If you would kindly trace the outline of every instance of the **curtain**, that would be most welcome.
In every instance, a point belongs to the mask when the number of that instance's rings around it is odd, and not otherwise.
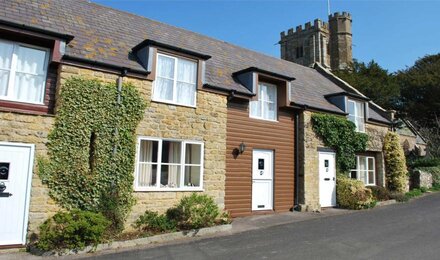
[[[144,162],[139,164],[139,177],[138,175],[139,182],[139,186],[145,187],[154,186],[154,183],[152,183],[153,177],[152,164],[153,146],[153,142],[151,141],[142,141],[141,144],[140,158],[139,162]]]
[[[13,98],[19,100],[31,102],[43,102],[43,93],[45,78],[45,63],[46,53],[45,51],[19,46],[17,52],[17,63],[15,79],[14,94]]]
[[[196,82],[197,70],[197,64],[194,62],[182,59],[179,59],[178,63],[177,74],[177,81],[176,85],[177,89],[176,90],[177,92],[178,102],[182,104],[191,105],[195,105]]]
[[[174,73],[175,59],[159,55],[157,61],[157,75],[155,83],[154,94],[155,98],[163,100],[173,101],[173,95]]]
[[[174,187],[179,187],[179,176],[180,176],[179,172],[180,166],[178,165],[169,165],[168,174],[168,186],[171,187],[176,188]],[[180,148],[180,143],[173,142],[169,142],[169,163],[180,163],[180,155],[181,157]]]
[[[13,50],[13,45],[8,43],[0,42],[0,96],[6,96],[7,94],[9,78],[9,71],[11,66],[11,62]]]

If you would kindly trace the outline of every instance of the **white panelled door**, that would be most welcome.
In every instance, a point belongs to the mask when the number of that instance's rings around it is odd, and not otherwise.
[[[269,150],[253,150],[252,182],[252,210],[273,210],[273,151]]]
[[[14,245],[25,244],[26,240],[26,232],[28,219],[29,197],[33,163],[34,145],[9,143],[0,143],[0,245]]]
[[[321,207],[329,207],[336,206],[336,174],[335,157],[335,153],[327,152],[319,152],[319,194]]]

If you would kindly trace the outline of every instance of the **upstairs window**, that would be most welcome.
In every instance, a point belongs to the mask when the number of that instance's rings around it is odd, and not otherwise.
[[[348,109],[349,117],[348,115],[349,120],[353,122],[356,126],[356,130],[359,132],[365,132],[365,115],[364,106],[365,106],[363,102],[354,101],[352,100],[348,100]]]
[[[163,102],[187,106],[196,106],[197,70],[197,62],[182,58],[162,54],[158,54],[157,57],[156,74],[156,78],[154,82],[153,96],[153,100]]]
[[[267,120],[277,120],[277,88],[275,85],[266,83],[260,83],[258,89],[258,94],[257,92],[258,100],[256,101],[250,101],[250,117],[255,118]]]
[[[356,169],[351,170],[351,175],[350,177],[354,179],[360,180],[366,185],[374,185],[376,184],[375,179],[375,162],[374,157],[362,156],[356,156],[357,164]]]
[[[44,94],[47,70],[48,58],[48,51],[43,49],[6,41],[0,41],[0,99],[14,101],[38,104],[42,104],[44,100]]]
[[[203,176],[202,178],[203,168],[203,143],[192,141],[184,141],[148,138],[141,137],[139,141],[135,179],[135,184],[136,190],[142,191],[159,190],[200,190],[202,187]]]

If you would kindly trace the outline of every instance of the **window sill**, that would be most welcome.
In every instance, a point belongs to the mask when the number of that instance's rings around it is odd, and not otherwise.
[[[164,100],[152,99],[152,102],[164,104],[169,105],[185,107],[192,108],[196,109],[197,108],[196,105],[192,106],[194,105],[190,105],[175,103],[168,101]]]
[[[8,112],[12,112],[24,114],[41,115],[48,115],[52,114],[52,112],[48,105],[44,104],[38,104],[19,102],[0,99],[0,111]]]
[[[257,120],[265,121],[274,123],[278,123],[280,121],[276,120],[261,118],[257,117],[249,116],[249,118]]]
[[[134,191],[137,192],[202,192],[205,190],[202,188],[196,188],[198,187],[192,188],[136,188],[135,186]]]

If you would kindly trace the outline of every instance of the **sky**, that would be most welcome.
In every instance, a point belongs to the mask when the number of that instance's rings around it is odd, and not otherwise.
[[[199,33],[240,46],[280,58],[280,48],[278,44],[281,32],[313,20],[317,18],[326,21],[328,12],[327,0],[199,0],[192,1],[177,0],[91,0],[96,3],[132,13]],[[440,0],[330,0],[330,9],[332,13],[346,11],[351,13],[353,21],[353,57],[361,61],[367,62],[374,60],[390,72],[395,72],[413,65],[417,59],[429,54],[436,54],[440,52]]]

